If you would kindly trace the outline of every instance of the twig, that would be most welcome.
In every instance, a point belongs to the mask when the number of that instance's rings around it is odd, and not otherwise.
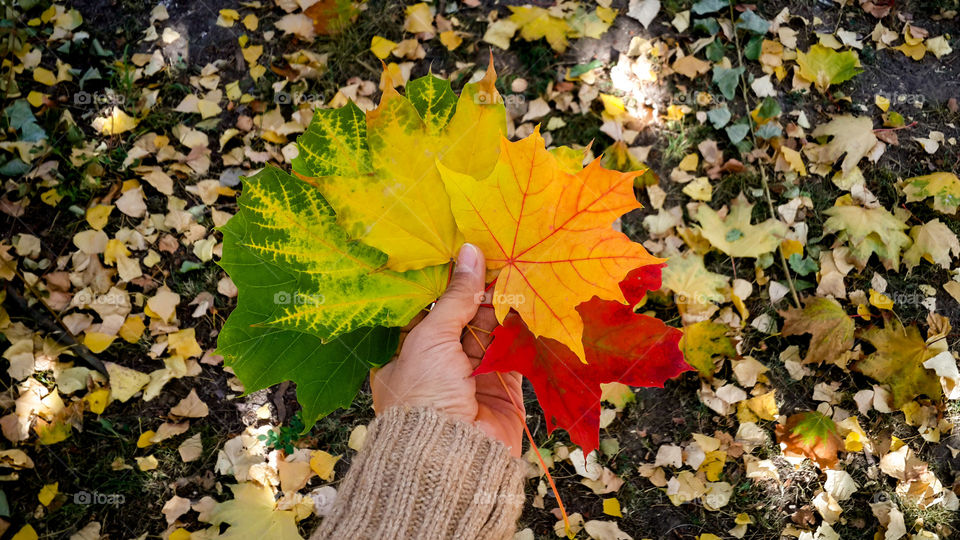
[[[742,50],[738,34],[735,27],[733,32],[737,51],[739,67],[744,68],[740,76],[740,86],[746,110],[746,116],[750,125],[751,136],[755,148],[759,147],[755,131],[755,127],[751,113],[751,108],[748,94],[746,90],[746,80],[745,76],[746,70],[743,63]],[[780,259],[795,307],[802,308],[799,297],[789,269],[788,263],[783,251],[782,242],[778,248]],[[767,202],[771,217],[775,218],[776,214],[766,174],[766,170],[762,163],[758,161],[758,168],[761,174],[761,180],[765,198]],[[728,4],[731,22],[734,20],[733,4]]]
[[[17,274],[32,294],[50,313],[56,321],[56,323],[42,311],[30,306],[27,300],[8,282],[6,286],[7,296],[34,321],[59,343],[70,347],[82,359],[92,367],[104,375],[108,376],[107,370],[102,362],[92,354],[88,348],[78,341],[74,335],[68,331],[60,318],[43,300],[17,270]]]

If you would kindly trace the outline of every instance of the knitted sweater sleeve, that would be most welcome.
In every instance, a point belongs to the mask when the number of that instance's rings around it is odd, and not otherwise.
[[[356,457],[340,487],[333,509],[312,536],[310,540],[343,539],[511,539],[524,502],[522,469],[519,460],[514,459],[503,444],[490,438],[473,425],[446,417],[433,409],[395,407],[386,411],[372,423],[364,447]]]

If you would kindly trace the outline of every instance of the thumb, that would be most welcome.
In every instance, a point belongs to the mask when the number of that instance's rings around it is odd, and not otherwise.
[[[454,272],[446,290],[423,322],[434,332],[454,336],[458,339],[463,329],[476,314],[481,300],[485,279],[485,260],[481,251],[474,245],[465,242],[460,250]]]

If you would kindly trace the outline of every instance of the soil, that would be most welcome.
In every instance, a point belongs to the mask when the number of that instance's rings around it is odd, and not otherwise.
[[[32,454],[36,468],[22,473],[20,482],[5,486],[13,514],[33,512],[39,487],[59,480],[62,489],[121,494],[126,502],[120,505],[51,507],[43,537],[64,538],[90,520],[98,520],[113,538],[131,538],[167,528],[160,507],[175,493],[188,498],[223,492],[211,474],[219,447],[253,420],[253,411],[265,403],[273,402],[277,422],[286,422],[298,408],[293,386],[259,391],[241,399],[230,399],[226,375],[220,367],[204,366],[200,377],[172,381],[154,402],[133,401],[110,410],[66,442],[52,447],[37,446]],[[626,481],[618,495],[626,512],[619,526],[636,538],[693,539],[705,532],[721,534],[734,526],[734,512],[708,512],[698,505],[674,506],[663,492],[637,473],[639,463],[651,462],[660,444],[689,440],[689,434],[736,430],[735,418],[717,416],[698,401],[699,380],[692,376],[668,382],[665,388],[638,389],[636,402],[600,436],[617,438],[620,452],[599,459]],[[957,170],[960,158],[955,146],[929,157],[910,140],[936,129],[959,138],[960,115],[945,108],[949,98],[960,98],[960,53],[938,62],[916,63],[899,53],[863,51],[865,72],[837,90],[851,98],[834,102],[822,97],[800,100],[813,124],[824,120],[826,114],[863,109],[878,117],[872,103],[877,93],[897,102],[920,103],[911,116],[918,124],[900,133],[900,147],[890,146],[878,162],[864,168],[869,178],[894,178],[940,170]],[[555,56],[541,44],[516,43],[510,51],[496,51],[497,68],[504,82],[523,75],[532,88],[526,97],[532,100],[561,69],[595,60],[613,63],[635,35],[679,37],[662,14],[648,30],[622,14],[602,40],[578,39],[564,55]],[[153,426],[193,388],[211,408],[209,417],[195,423],[202,426],[204,453],[200,460],[175,466],[179,459],[161,460],[165,467],[151,475],[138,471],[130,456],[145,454],[134,447],[143,425]],[[235,80],[246,70],[235,43],[240,31],[214,25],[220,6],[186,0],[164,0],[172,26],[188,39],[181,76],[184,80],[209,62],[221,61],[225,80]],[[745,539],[776,539],[791,514],[809,501],[818,481],[814,471],[782,468],[789,485],[782,491],[746,480],[733,461],[725,474],[737,491],[730,507],[749,512],[758,520]],[[92,35],[115,51],[137,52],[141,29],[155,3],[130,0],[88,0],[75,3]],[[809,397],[816,380],[790,381],[777,353],[800,338],[749,338],[743,350],[769,366],[775,387],[782,390],[781,412],[817,408]],[[351,463],[345,444],[351,427],[373,419],[367,388],[353,406],[324,419],[306,435],[317,447],[346,456],[336,466],[339,479]],[[75,216],[25,215],[8,227],[44,238],[43,246],[63,246],[54,256],[70,252]],[[605,519],[601,499],[583,485],[570,465],[558,464],[553,473],[567,508],[588,519]],[[769,19],[787,5],[794,14],[823,20],[816,30],[830,32],[838,24],[836,3],[778,0],[758,3],[758,10]],[[452,69],[456,60],[487,63],[488,49],[480,47],[473,53],[450,53],[432,48],[413,75]],[[871,524],[870,499],[856,495],[847,523],[837,528],[844,539],[873,538],[873,529],[858,525],[858,515]],[[957,21],[930,21],[936,2],[905,2],[902,10],[912,12],[932,34],[960,33]],[[552,538],[557,515],[527,503],[519,527],[530,527],[538,538]],[[148,371],[161,367],[141,347],[130,345],[103,353],[103,360],[123,359],[124,365]],[[539,445],[567,439],[561,431],[548,436],[533,391],[525,386],[528,422]],[[571,130],[556,143],[592,144],[600,150],[612,142],[596,130],[600,118],[596,111],[586,114],[594,129]],[[197,337],[205,349],[214,346],[217,331],[233,306],[221,305],[197,325]],[[960,470],[960,461],[942,443],[923,455],[944,479]],[[648,161],[663,178],[675,164],[664,159],[667,142],[653,131],[640,136],[654,145]],[[842,27],[868,36],[876,21],[854,6],[842,10]],[[810,179],[804,189],[823,192],[822,199],[831,202],[843,193],[828,183]],[[960,330],[960,306],[943,292],[937,302]],[[333,73],[314,89],[328,97],[347,80]],[[892,188],[877,192],[886,207],[903,205]],[[377,33],[393,39],[399,36],[400,20],[378,28]],[[368,11],[399,13],[399,6],[373,1]],[[917,282],[889,277],[894,290],[909,291]],[[638,231],[642,212],[625,218],[624,230]],[[109,465],[116,457],[135,467],[113,473]],[[718,258],[711,263],[731,274],[733,262]],[[747,305],[754,314],[776,308],[755,302]],[[183,255],[164,262],[163,268],[179,269]],[[317,519],[301,522],[302,532],[307,535]],[[354,75],[366,68],[354,63],[344,75]],[[672,95],[664,87],[660,105],[665,107]],[[529,501],[536,491],[536,481],[527,482]],[[192,320],[189,308],[177,313],[181,320]],[[544,506],[548,509],[556,506],[549,491]],[[960,342],[957,329],[949,337],[952,346]],[[833,370],[831,377],[860,377]],[[809,26],[800,35],[801,43],[810,39]],[[960,440],[955,434],[950,445],[960,448]],[[663,3],[689,7],[689,1]],[[176,453],[175,446],[155,451]],[[614,7],[625,7],[625,0],[616,0]],[[170,277],[190,281],[193,276]],[[960,234],[960,224],[949,224]],[[861,278],[869,283],[870,270]]]

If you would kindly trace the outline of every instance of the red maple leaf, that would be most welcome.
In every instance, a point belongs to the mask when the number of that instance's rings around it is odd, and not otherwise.
[[[493,331],[493,340],[474,374],[517,371],[530,380],[546,416],[548,433],[559,427],[567,430],[572,441],[588,453],[598,447],[601,392],[601,383],[619,382],[633,386],[662,387],[666,380],[692,368],[685,363],[678,346],[682,333],[655,318],[634,313],[631,306],[594,297],[576,307],[584,322],[583,344],[587,363],[582,363],[568,347],[550,338],[536,338],[516,313],[511,312],[500,326]],[[660,288],[660,265],[648,265],[632,271],[620,284],[630,305],[640,300],[646,291]]]

